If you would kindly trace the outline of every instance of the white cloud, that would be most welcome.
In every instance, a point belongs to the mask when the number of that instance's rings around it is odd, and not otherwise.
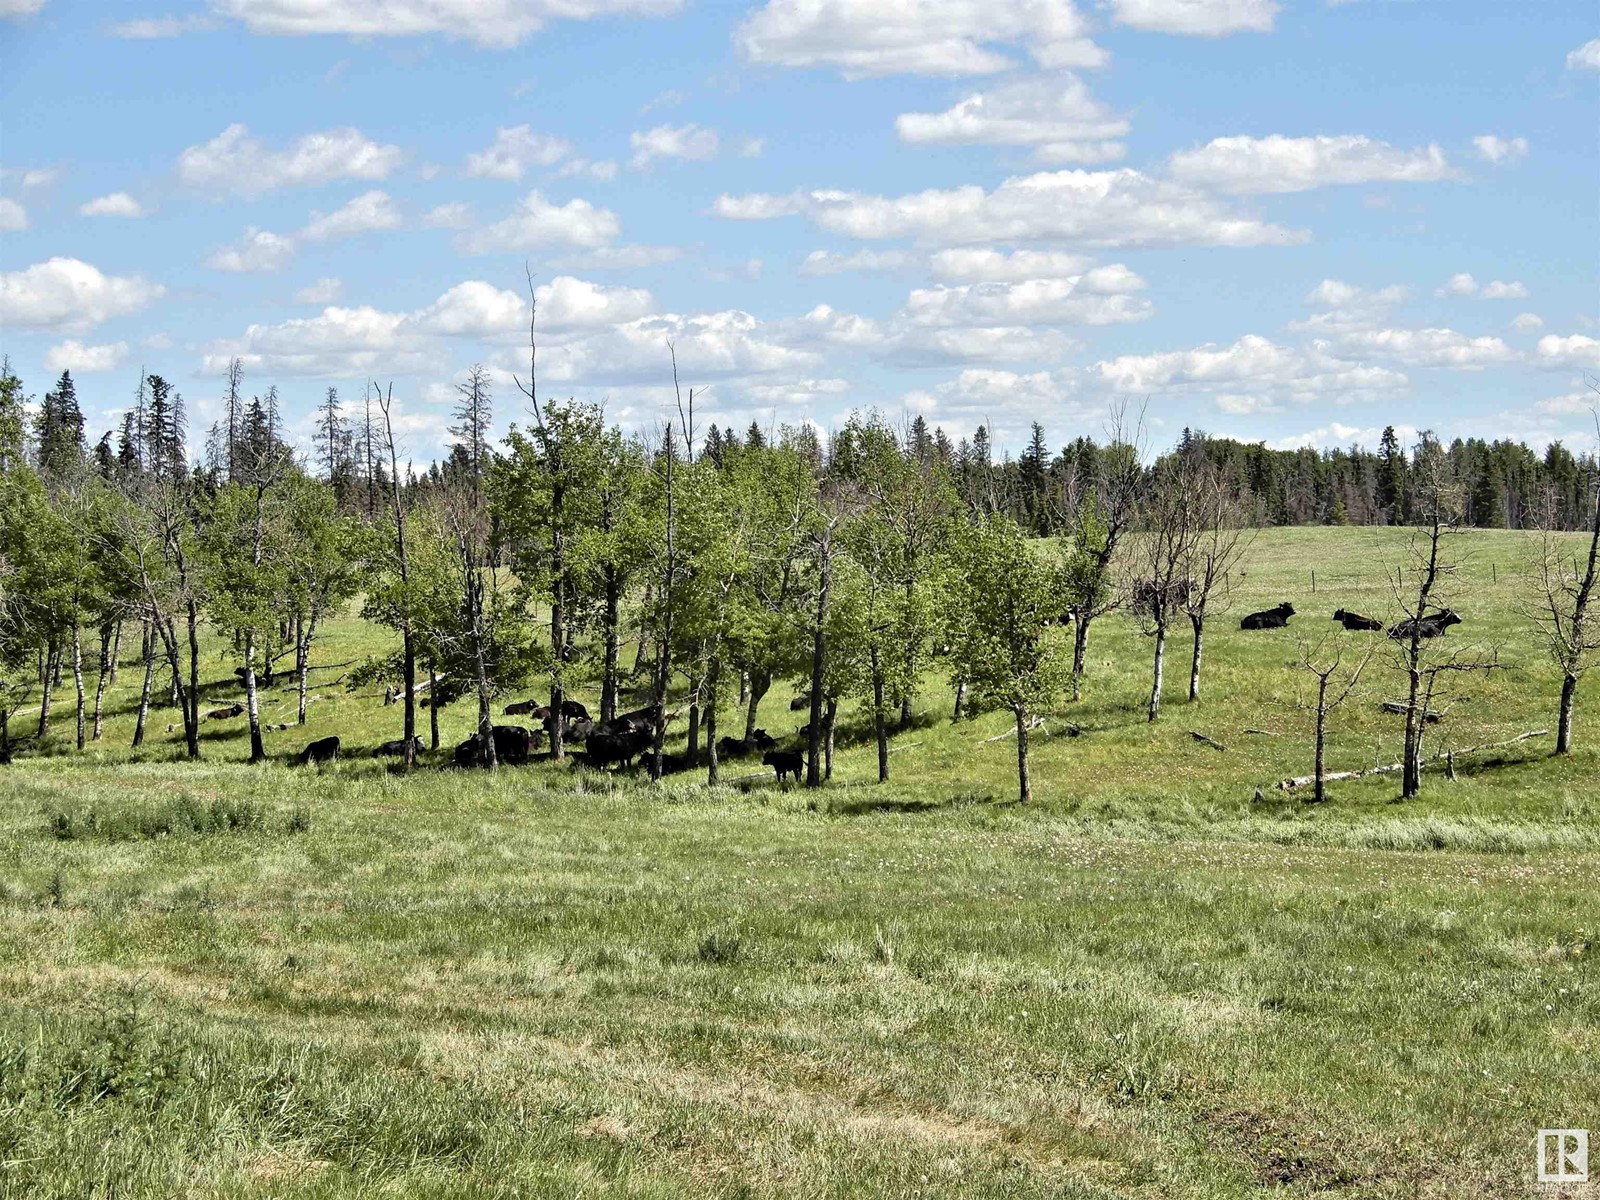
[[[1031,279],[1052,279],[1080,275],[1087,265],[1080,256],[1054,251],[1022,250],[1007,252],[985,248],[957,248],[938,251],[930,257],[930,265],[935,275],[948,280],[978,282],[1013,282]]]
[[[905,305],[905,317],[912,325],[981,327],[1051,325],[1105,325],[1143,320],[1154,314],[1154,307],[1148,300],[1131,294],[1131,289],[1144,286],[1135,274],[1110,271],[1098,281],[1091,275],[1061,279],[957,285],[914,290]]]
[[[126,359],[128,346],[126,342],[97,345],[87,345],[75,340],[68,340],[50,348],[46,353],[45,362],[47,369],[52,372],[70,371],[84,373],[91,373],[109,371],[121,365]]]
[[[79,213],[85,216],[108,216],[128,218],[139,218],[146,215],[146,210],[131,196],[125,192],[115,192],[89,201],[80,206]]]
[[[692,124],[680,126],[661,125],[646,131],[635,131],[630,136],[630,146],[633,151],[631,165],[637,170],[656,160],[665,158],[692,161],[704,161],[716,157],[720,147],[720,137],[715,131]]]
[[[1103,65],[1108,56],[1087,37],[1088,25],[1069,0],[862,0],[769,0],[741,23],[734,37],[743,55],[753,62],[793,67],[835,67],[848,78],[904,74],[963,76],[994,73],[1009,68],[1012,60],[993,46],[1025,45],[1036,61],[1046,67],[1086,67]]]
[[[1124,356],[1095,363],[1090,372],[1105,386],[1119,394],[1145,394],[1177,390],[1211,392],[1227,396],[1237,410],[1243,395],[1303,402],[1318,400],[1341,402],[1365,401],[1407,387],[1405,375],[1382,367],[1349,364],[1332,357],[1319,344],[1304,352],[1257,335],[1245,335],[1229,346],[1206,345],[1193,349]]]
[[[920,258],[900,251],[883,251],[863,250],[848,254],[819,250],[811,251],[799,267],[800,274],[811,276],[829,276],[853,271],[894,272],[902,271],[917,265]]]
[[[611,243],[620,233],[620,223],[615,213],[607,209],[597,208],[586,200],[577,197],[562,206],[549,202],[537,191],[531,191],[518,205],[511,215],[499,222],[461,235],[457,242],[466,253],[514,252],[560,245],[595,248]]]
[[[1531,312],[1525,312],[1520,314],[1510,322],[1512,328],[1520,332],[1526,332],[1542,328],[1544,323],[1542,318]]]
[[[536,133],[527,124],[514,127],[498,129],[495,142],[485,150],[467,155],[465,171],[469,176],[513,181],[520,180],[529,168],[555,166],[572,152],[571,144],[560,137]]]
[[[1494,164],[1510,163],[1526,157],[1528,149],[1528,141],[1522,137],[1504,138],[1494,135],[1481,135],[1473,138],[1473,143],[1481,158]]]
[[[1345,335],[1337,344],[1336,351],[1340,357],[1383,357],[1407,366],[1475,370],[1512,361],[1518,356],[1499,338],[1490,336],[1473,337],[1447,328],[1377,329],[1354,331]]]
[[[333,212],[326,214],[316,212],[299,235],[307,240],[316,241],[352,236],[365,232],[398,229],[404,223],[390,196],[382,190],[372,190],[354,198]]]
[[[1317,310],[1309,318],[1288,322],[1288,328],[1295,331],[1322,334],[1343,334],[1352,330],[1369,329],[1385,320],[1394,307],[1409,298],[1409,290],[1400,284],[1378,288],[1368,288],[1333,279],[1323,279],[1305,298],[1306,303]]]
[[[1539,365],[1548,368],[1600,368],[1600,340],[1580,334],[1567,336],[1547,335],[1539,339],[1536,350]]]
[[[7,197],[0,196],[0,232],[15,232],[26,230],[29,226],[27,212],[23,205],[16,201]]]
[[[74,258],[56,257],[17,271],[0,273],[0,323],[9,322],[21,328],[79,331],[143,308],[163,295],[166,289],[137,276],[127,277],[107,276],[92,265]]]
[[[526,302],[519,294],[482,281],[467,281],[453,287],[440,296],[433,304],[403,319],[411,322],[425,332],[454,336],[481,338],[527,329],[528,323]]]
[[[1099,172],[1068,170],[1009,178],[991,192],[974,185],[889,197],[834,191],[718,197],[713,211],[729,219],[764,219],[802,213],[824,230],[861,239],[907,237],[938,245],[1053,240],[1098,246],[1215,245],[1283,245],[1303,242],[1306,236],[1238,213],[1204,192],[1127,169]]]
[[[1539,402],[1535,406],[1535,412],[1547,415],[1567,415],[1593,412],[1597,403],[1597,398],[1592,391],[1570,393]]]
[[[1175,178],[1234,194],[1291,193],[1328,185],[1382,182],[1423,182],[1451,178],[1453,173],[1438,145],[1407,150],[1361,135],[1294,137],[1275,135],[1263,138],[1240,136],[1216,138],[1202,147],[1173,154],[1169,166]]]
[[[462,202],[450,202],[433,207],[424,217],[424,225],[434,228],[464,229],[472,222],[469,206]]]
[[[42,10],[45,0],[0,0],[0,17],[16,17],[33,15]]]
[[[0,167],[0,182],[13,181],[22,189],[27,190],[46,186],[55,182],[59,174],[58,167],[19,168]]]
[[[1275,0],[1109,0],[1116,21],[1146,31],[1195,36],[1218,37],[1240,32],[1270,32],[1281,5]]]
[[[1600,37],[1589,41],[1569,53],[1566,58],[1566,67],[1571,70],[1600,71]]]
[[[747,404],[763,408],[804,406],[835,398],[849,392],[851,385],[847,380],[836,378],[819,379],[797,379],[789,382],[753,384],[741,389]]]
[[[236,273],[276,272],[293,258],[295,246],[292,238],[269,231],[250,227],[235,245],[215,248],[205,261],[205,265],[215,270]]]
[[[1290,450],[1306,448],[1328,449],[1354,446],[1375,447],[1382,439],[1382,429],[1378,427],[1359,427],[1333,422],[1325,426],[1300,434],[1278,439],[1269,444],[1275,449]],[[1420,431],[1412,425],[1395,425],[1395,431],[1402,444],[1410,444],[1420,438]]]
[[[106,31],[113,37],[132,40],[151,40],[177,37],[187,33],[208,31],[219,27],[214,19],[203,15],[190,15],[135,19],[111,25]]]
[[[296,293],[294,298],[297,303],[316,305],[327,305],[336,302],[343,293],[343,281],[336,277],[322,277]]]
[[[351,126],[304,135],[286,150],[272,151],[250,135],[247,126],[235,123],[206,144],[186,148],[179,156],[178,173],[183,183],[205,190],[256,196],[278,188],[321,184],[341,179],[382,180],[397,168],[404,156],[398,146],[376,144]]]
[[[605,183],[615,178],[618,173],[618,164],[612,160],[591,160],[579,157],[571,160],[562,165],[556,174],[561,178],[586,178]]]
[[[408,36],[439,34],[493,47],[514,46],[555,18],[583,20],[614,15],[655,16],[677,12],[683,0],[212,0],[216,12],[242,21],[252,33],[279,35],[343,34],[355,37]]]
[[[1525,285],[1519,281],[1493,281],[1480,285],[1470,273],[1457,273],[1437,289],[1435,294],[1442,297],[1476,297],[1484,299],[1522,299],[1529,295]]]
[[[1069,73],[1007,81],[988,91],[969,94],[942,113],[904,113],[897,118],[896,129],[901,140],[910,143],[952,145],[998,145],[1031,147],[1039,161],[1058,163],[1094,163],[1122,158],[1127,148],[1117,140],[1128,133],[1129,123],[1095,99],[1081,79]]]
[[[551,260],[550,266],[565,270],[634,270],[680,260],[683,252],[675,246],[624,245],[615,247],[605,246]]]

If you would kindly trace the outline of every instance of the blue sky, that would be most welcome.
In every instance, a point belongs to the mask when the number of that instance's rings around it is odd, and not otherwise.
[[[144,369],[174,379],[200,428],[215,418],[227,359],[241,357],[251,392],[276,384],[297,437],[329,385],[357,402],[368,379],[395,382],[409,454],[426,460],[444,445],[453,385],[474,361],[495,371],[501,428],[523,414],[511,372],[527,375],[525,263],[540,290],[540,393],[600,399],[626,428],[654,426],[670,396],[669,341],[709,420],[836,426],[853,407],[923,415],[960,437],[985,421],[1014,450],[1038,419],[1054,445],[1102,429],[1110,406],[1147,401],[1151,442],[1165,444],[1185,425],[1276,445],[1374,443],[1381,427],[1595,445],[1586,374],[1600,374],[1597,216],[1600,23],[1589,0],[1415,0],[728,0],[124,0],[0,0],[0,343],[33,394],[70,367],[95,434],[112,426]]]

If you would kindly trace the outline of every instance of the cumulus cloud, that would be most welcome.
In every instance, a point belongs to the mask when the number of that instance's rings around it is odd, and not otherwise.
[[[129,40],[155,40],[177,37],[188,33],[208,31],[219,27],[216,19],[200,14],[184,16],[169,16],[150,18],[139,18],[113,24],[106,30],[111,36]]]
[[[19,17],[33,15],[42,10],[45,0],[0,0],[0,17]]]
[[[817,276],[828,276],[855,271],[880,272],[899,272],[915,267],[921,262],[921,257],[900,251],[882,251],[864,250],[848,254],[821,250],[811,251],[798,269],[802,275]]]
[[[336,302],[342,294],[343,288],[342,280],[336,277],[323,277],[298,291],[294,298],[297,303],[317,305],[327,305]]]
[[[1493,164],[1507,164],[1526,157],[1528,150],[1528,141],[1522,137],[1503,138],[1495,135],[1481,135],[1473,138],[1473,143],[1480,157]]]
[[[1409,289],[1401,285],[1391,285],[1380,288],[1368,288],[1329,278],[1323,280],[1305,296],[1305,302],[1316,310],[1308,319],[1291,321],[1288,326],[1291,330],[1324,334],[1340,334],[1351,330],[1371,328],[1386,319],[1393,308],[1409,298]]]
[[[1518,332],[1526,332],[1542,328],[1544,323],[1542,318],[1531,312],[1519,313],[1510,323],[1511,327]]]
[[[1081,274],[1087,265],[1083,257],[1058,251],[1020,250],[1006,252],[990,248],[956,248],[938,251],[930,257],[930,267],[935,275],[946,280],[978,282],[1011,282],[1034,279],[1058,279]]]
[[[914,326],[967,326],[976,327],[1051,325],[1078,325],[1097,326],[1144,320],[1155,311],[1148,299],[1131,294],[1144,283],[1135,275],[1108,269],[1099,279],[1091,274],[1071,278],[1007,283],[968,284],[913,290],[904,309],[906,319]]]
[[[464,229],[471,224],[471,214],[468,205],[462,202],[450,202],[433,207],[424,215],[424,224],[432,228]]]
[[[1119,394],[1145,394],[1172,391],[1201,391],[1230,397],[1237,410],[1241,395],[1298,402],[1321,400],[1344,402],[1369,400],[1408,386],[1406,376],[1387,368],[1344,362],[1331,356],[1318,344],[1305,351],[1282,345],[1258,335],[1245,335],[1227,347],[1210,344],[1192,349],[1123,356],[1095,363],[1089,372],[1102,385]]]
[[[78,341],[70,339],[52,347],[46,352],[45,361],[47,369],[52,372],[71,371],[78,373],[92,373],[113,370],[125,361],[128,349],[126,342],[97,345],[86,345]]]
[[[1590,40],[1567,54],[1566,65],[1569,70],[1600,71],[1600,38]]]
[[[551,19],[584,20],[609,16],[660,16],[678,11],[683,0],[214,0],[213,7],[219,14],[242,21],[252,33],[276,35],[341,34],[356,37],[408,36],[438,34],[491,47],[512,47],[539,30]]]
[[[640,169],[659,159],[674,159],[688,161],[705,161],[716,157],[720,147],[720,139],[716,131],[693,124],[680,126],[661,125],[646,131],[635,131],[630,136],[630,145],[633,152],[631,164],[635,169]]]
[[[615,178],[618,173],[618,164],[612,160],[592,160],[580,157],[570,160],[562,165],[557,172],[559,178],[586,178],[605,183]]]
[[[1600,368],[1600,340],[1580,334],[1567,336],[1547,335],[1539,339],[1536,348],[1538,365],[1549,368]]]
[[[539,191],[531,191],[510,215],[494,224],[462,234],[458,240],[459,247],[467,253],[515,252],[564,245],[591,249],[607,245],[620,235],[620,223],[614,211],[596,207],[587,200],[576,198],[563,205],[548,202]]]
[[[351,126],[304,135],[285,150],[271,150],[250,134],[246,125],[235,123],[207,143],[187,148],[178,157],[178,175],[184,183],[203,190],[256,196],[279,188],[321,184],[341,179],[382,180],[398,167],[404,156],[398,146],[377,144]]]
[[[1333,422],[1327,425],[1300,434],[1278,439],[1269,444],[1275,449],[1290,450],[1307,448],[1320,449],[1342,448],[1351,445],[1369,447],[1377,445],[1382,439],[1382,429],[1376,426],[1362,427]],[[1420,431],[1412,425],[1395,425],[1395,431],[1402,443],[1411,443],[1420,438]]]
[[[382,190],[372,190],[352,199],[338,209],[326,214],[316,212],[299,235],[306,240],[319,241],[356,235],[365,232],[396,229],[403,225],[402,219],[390,196]]]
[[[1493,281],[1480,285],[1470,273],[1457,273],[1437,289],[1435,294],[1442,297],[1476,297],[1484,299],[1519,299],[1528,297],[1528,291],[1525,285],[1519,281]]]
[[[1051,240],[1098,246],[1226,245],[1297,244],[1306,236],[1237,212],[1211,196],[1182,184],[1152,178],[1132,169],[1098,172],[1068,170],[1009,178],[991,192],[973,185],[886,198],[837,190],[719,197],[713,211],[728,219],[764,219],[801,214],[829,232],[864,239],[908,237],[937,246]]]
[[[89,201],[80,206],[79,213],[85,216],[105,216],[129,218],[139,218],[146,215],[146,210],[132,196],[125,192],[115,192]]]
[[[552,167],[571,155],[572,145],[564,139],[551,135],[535,133],[528,124],[518,126],[499,128],[494,143],[484,150],[467,156],[465,171],[468,176],[514,181],[520,180],[526,171],[534,167]]]
[[[266,273],[278,271],[294,257],[295,245],[292,238],[269,231],[250,227],[235,245],[218,247],[205,259],[205,265],[215,270],[233,273]]]
[[[1239,136],[1217,138],[1199,148],[1173,154],[1169,169],[1176,179],[1234,194],[1291,193],[1328,185],[1385,182],[1425,182],[1452,178],[1453,172],[1438,145],[1406,150],[1363,135],[1296,137],[1274,135],[1262,138]]]
[[[124,277],[108,276],[89,263],[70,257],[56,257],[17,271],[0,273],[0,322],[27,329],[57,329],[70,332],[85,330],[115,317],[138,311],[162,296],[166,289],[139,276]]]
[[[20,203],[7,197],[0,196],[0,232],[15,232],[26,230],[29,224],[26,208]]]
[[[1517,356],[1500,338],[1489,336],[1474,337],[1446,328],[1376,329],[1352,331],[1339,340],[1335,350],[1342,357],[1383,357],[1407,366],[1476,370],[1513,361]]]
[[[858,0],[770,0],[743,20],[735,35],[740,52],[752,62],[799,68],[833,67],[849,78],[905,74],[965,76],[993,73],[1007,69],[1014,60],[996,47],[1024,46],[1039,64],[1050,68],[1102,66],[1108,56],[1088,38],[1088,25],[1068,0],[890,0],[880,3],[863,3]]]
[[[1111,0],[1110,5],[1115,21],[1145,31],[1194,36],[1220,37],[1240,32],[1270,32],[1281,5],[1275,0]]]
[[[1118,140],[1130,130],[1128,120],[1115,114],[1093,96],[1081,79],[1071,73],[1012,80],[989,90],[969,94],[941,113],[904,113],[897,118],[896,129],[901,141],[918,144],[1023,146],[1031,148],[1039,160],[1052,163],[1094,163],[1122,158],[1127,148]]]

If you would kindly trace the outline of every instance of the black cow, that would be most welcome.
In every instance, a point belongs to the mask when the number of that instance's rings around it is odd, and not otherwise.
[[[1286,626],[1290,617],[1296,614],[1291,602],[1283,602],[1274,608],[1249,614],[1242,619],[1240,625],[1241,629],[1248,630],[1282,628]]]
[[[497,763],[512,766],[526,765],[536,738],[534,732],[522,726],[494,725],[491,730]],[[478,765],[482,760],[480,735],[475,733],[456,747],[453,758],[456,766],[469,767]]]
[[[585,706],[576,700],[564,699],[562,703],[562,711],[564,716],[571,720],[592,720],[591,715]]]
[[[634,759],[652,745],[654,737],[653,729],[628,729],[614,732],[591,731],[587,738],[584,758],[589,766],[602,770],[615,762],[631,768]]]
[[[1378,619],[1364,616],[1354,612],[1340,608],[1333,613],[1333,619],[1341,622],[1344,628],[1351,631],[1379,631],[1383,629],[1383,623]]]
[[[295,762],[300,765],[306,765],[312,763],[322,763],[338,760],[342,740],[335,735],[316,740],[308,744],[296,758]]]
[[[717,739],[716,747],[719,758],[724,759],[743,757],[751,752],[752,747],[744,741],[728,736]]]
[[[782,782],[787,775],[793,775],[797,782],[805,766],[803,755],[798,752],[773,750],[766,753],[762,760],[763,764],[774,768],[778,781]]]
[[[208,719],[224,719],[236,717],[244,713],[246,705],[236,702],[227,706],[211,710],[206,715]]]
[[[516,702],[505,707],[502,715],[535,715],[535,709],[541,707],[532,699],[520,702]],[[549,711],[545,709],[545,716]]]
[[[663,776],[679,773],[691,769],[696,765],[692,757],[688,755],[677,755],[664,753],[661,762],[661,772]]]
[[[1420,618],[1409,618],[1398,623],[1389,630],[1389,637],[1397,639],[1410,639],[1414,633],[1425,639],[1443,636],[1449,627],[1461,623],[1462,619],[1453,610],[1445,609],[1437,613],[1426,615]]]
[[[777,744],[775,739],[771,737],[765,729],[759,728],[753,731],[751,742],[755,749],[765,752],[775,749]]]
[[[799,711],[808,709],[810,705],[810,699],[808,695],[800,695],[791,700],[789,707],[789,711]]]
[[[375,758],[387,756],[401,756],[405,754],[406,746],[405,738],[385,742],[374,748],[371,753],[371,757]],[[421,736],[412,737],[414,755],[420,755],[426,750]]]

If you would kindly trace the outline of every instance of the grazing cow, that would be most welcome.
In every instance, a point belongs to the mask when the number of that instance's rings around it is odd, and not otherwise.
[[[808,695],[800,695],[791,700],[789,706],[789,711],[800,711],[808,709],[810,705],[810,699]]]
[[[1383,623],[1378,619],[1364,616],[1354,612],[1340,608],[1333,613],[1333,619],[1341,622],[1344,628],[1351,631],[1379,631],[1383,629]]]
[[[211,710],[206,715],[208,719],[224,719],[236,717],[244,713],[245,709],[244,704],[236,702],[227,706]]]
[[[403,756],[406,748],[405,738],[385,742],[374,748],[370,756],[376,758],[386,756]],[[424,742],[420,736],[413,736],[412,741],[415,755],[421,755],[425,749]]]
[[[1462,619],[1452,610],[1444,609],[1437,613],[1426,615],[1420,618],[1409,618],[1398,623],[1389,630],[1389,637],[1397,639],[1410,639],[1414,633],[1425,639],[1443,636],[1449,627],[1461,623]]]
[[[503,715],[534,715],[538,706],[533,699],[507,705],[503,711]],[[548,711],[546,707],[545,711],[546,715]]]
[[[1283,602],[1274,608],[1249,614],[1241,620],[1240,629],[1249,630],[1281,628],[1286,626],[1290,617],[1296,614],[1291,602]]]
[[[615,762],[631,768],[634,758],[651,746],[654,736],[651,729],[628,729],[614,732],[591,731],[587,739],[584,758],[588,766],[602,770]]]
[[[793,775],[797,782],[805,766],[803,755],[798,752],[773,750],[766,753],[762,758],[763,765],[773,766],[778,781],[782,783],[787,775]]]
[[[513,766],[526,765],[535,740],[534,732],[522,726],[494,725],[491,730],[497,763]],[[479,734],[475,733],[455,748],[453,759],[457,766],[469,767],[478,765],[481,761]]]
[[[660,706],[652,705],[648,707],[617,715],[611,722],[601,724],[597,728],[598,732],[607,733],[646,730],[653,733],[661,711]],[[666,715],[665,721],[671,721],[676,714]]]
[[[764,752],[774,750],[777,744],[775,739],[771,737],[765,729],[759,728],[753,731],[751,742],[756,749]]]
[[[296,757],[295,762],[300,765],[307,765],[311,763],[323,763],[337,760],[340,751],[341,741],[337,734],[310,742]]]

